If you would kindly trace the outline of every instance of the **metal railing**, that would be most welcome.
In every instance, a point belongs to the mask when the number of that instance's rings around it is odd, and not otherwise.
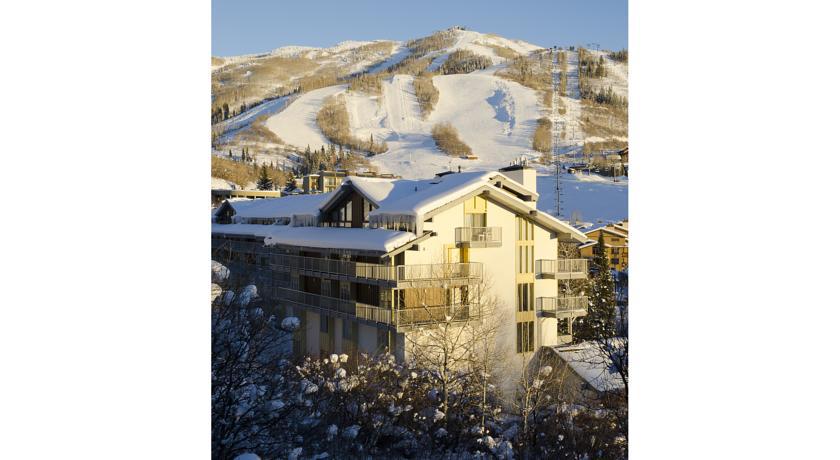
[[[422,307],[402,309],[393,311],[389,308],[370,305],[350,300],[346,300],[285,288],[275,288],[280,301],[290,302],[306,307],[353,316],[363,320],[389,325],[402,326],[407,326],[429,324],[444,322],[449,318],[454,321],[465,321],[477,316],[478,308],[472,304],[462,304],[443,306]]]
[[[385,324],[392,324],[392,311],[389,309],[361,304],[356,304],[356,317],[369,321]]]
[[[452,279],[480,279],[482,276],[482,271],[483,267],[481,263],[471,262],[473,263],[452,263],[430,264],[405,265],[397,266],[397,281],[441,280]]]
[[[290,269],[315,272],[324,274],[387,281],[406,281],[463,278],[472,279],[480,279],[482,275],[482,264],[474,262],[470,263],[424,264],[392,266],[332,259],[285,255],[273,255],[273,265],[279,267]]]
[[[536,305],[538,311],[551,316],[555,316],[559,313],[568,313],[579,312],[584,315],[588,310],[589,301],[587,296],[575,296],[573,297],[538,297]]]
[[[497,246],[501,246],[502,231],[502,227],[457,227],[455,230],[455,242],[461,244],[467,244],[478,247]]]
[[[275,288],[278,295],[279,299],[305,306],[356,316],[358,311],[359,306],[370,308],[379,308],[350,300],[346,300],[315,294],[305,292],[293,289],[281,288]]]
[[[400,309],[395,311],[398,326],[419,325],[445,322],[449,319],[455,321],[464,321],[469,320],[471,316],[476,316],[478,311],[477,307],[471,304],[460,304],[456,305],[423,307]]]
[[[588,273],[588,259],[540,259],[536,261],[536,274],[543,276],[581,276],[585,277]]]

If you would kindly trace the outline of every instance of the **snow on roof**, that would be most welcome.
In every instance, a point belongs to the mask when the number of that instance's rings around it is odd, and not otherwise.
[[[265,238],[265,245],[286,245],[319,248],[340,248],[388,252],[415,239],[414,233],[381,229],[356,228],[316,227],[293,227],[277,225],[235,224],[213,224],[211,232],[222,234],[251,235]]]
[[[386,192],[386,186],[378,185],[381,197],[387,193],[384,199],[380,199],[377,203],[379,207],[370,213],[373,215],[407,215],[418,216],[445,204],[460,196],[478,189],[483,186],[488,184],[489,179],[499,174],[495,171],[479,171],[443,175],[432,179],[416,180],[397,180],[392,182]],[[347,178],[358,188],[365,187],[371,189],[370,184],[360,184],[359,179],[368,182],[367,178]]]
[[[628,237],[628,231],[619,227],[616,227],[612,224],[608,224],[606,225],[587,230],[585,233],[588,235],[592,233],[600,230],[619,236],[624,237]]]
[[[244,218],[269,218],[290,217],[293,215],[317,215],[319,207],[322,203],[329,198],[329,194],[295,195],[277,198],[271,198],[252,200],[249,202],[231,202],[237,216]]]
[[[571,367],[573,371],[599,392],[624,389],[624,381],[604,349],[594,342],[584,342],[574,345],[556,346],[551,348],[561,359]],[[620,353],[626,353],[626,338],[612,338],[607,341],[607,345]]]

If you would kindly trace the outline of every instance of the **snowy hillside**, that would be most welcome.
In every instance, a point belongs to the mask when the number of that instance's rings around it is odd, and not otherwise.
[[[384,153],[368,156],[367,162],[381,172],[396,174],[406,178],[425,178],[449,169],[465,171],[499,169],[524,156],[535,162],[544,155],[532,149],[539,118],[551,120],[550,144],[569,161],[580,161],[586,142],[626,141],[626,110],[609,109],[581,97],[578,50],[571,48],[550,51],[537,45],[481,32],[452,28],[409,41],[345,41],[331,47],[282,46],[266,54],[212,58],[214,102],[232,98],[234,114],[212,126],[219,133],[213,152],[222,155],[245,148],[259,162],[271,162],[291,169],[301,162],[301,153],[308,146],[314,150],[330,144],[315,120],[326,100],[336,95],[346,110],[349,135],[365,142],[369,139],[388,145]],[[584,221],[597,223],[627,218],[627,183],[563,174],[565,210],[563,218],[568,219],[574,211]],[[587,79],[593,89],[608,88],[627,100],[627,63],[614,61],[606,51],[587,50],[597,61],[603,56],[607,75]],[[431,131],[437,124],[450,124],[477,158],[470,160],[444,153],[436,145]],[[551,168],[539,166],[539,208],[553,213],[555,183]],[[456,51],[469,51],[468,57],[482,64],[446,74],[441,67]],[[419,75],[432,86],[437,100],[431,103],[424,99],[428,111],[425,117],[415,90],[415,80]],[[532,63],[533,80],[519,78],[521,60]],[[357,85],[362,76],[373,80],[373,89]],[[243,110],[237,110],[239,101],[249,102]]]

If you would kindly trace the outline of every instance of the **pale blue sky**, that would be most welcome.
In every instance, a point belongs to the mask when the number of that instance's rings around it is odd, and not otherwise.
[[[212,0],[212,54],[218,56],[265,52],[284,45],[330,46],[340,41],[386,39],[403,40],[425,36],[434,31],[457,25],[482,32],[499,34],[508,38],[521,39],[546,47],[598,43],[602,48],[617,49],[627,47],[627,0],[506,0],[465,1],[449,0],[378,1],[374,0],[296,0],[292,1],[248,0]]]

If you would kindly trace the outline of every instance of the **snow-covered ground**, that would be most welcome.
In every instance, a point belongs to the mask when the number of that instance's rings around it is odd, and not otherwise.
[[[606,177],[601,180],[586,180],[597,175],[583,177],[569,174],[563,174],[561,180],[563,191],[563,205],[564,211],[561,220],[569,220],[572,214],[577,211],[581,220],[596,225],[603,223],[619,221],[628,218],[628,184],[626,180],[615,183]],[[553,175],[538,175],[537,180],[537,190],[540,195],[537,205],[538,209],[553,215],[555,210],[555,179]]]
[[[316,116],[326,98],[342,92],[346,89],[346,85],[337,85],[316,90],[306,93],[290,104],[282,111],[267,120],[266,127],[279,136],[282,141],[288,144],[305,148],[308,144],[312,149],[319,148],[323,145],[329,145],[329,141],[322,133],[316,122]]]
[[[541,49],[541,47],[519,40],[511,40],[499,36],[481,33],[476,31],[466,30],[455,30],[455,43],[451,46],[447,48],[438,56],[433,60],[428,69],[431,71],[437,70],[446,60],[451,53],[457,50],[466,50],[474,53],[478,55],[490,58],[493,64],[501,64],[505,59],[497,55],[493,48],[486,46],[488,44],[497,46],[510,48],[516,52],[522,54],[527,54],[536,50]]]
[[[233,190],[237,188],[236,184],[232,182],[219,178],[211,177],[211,189],[218,189]]]

